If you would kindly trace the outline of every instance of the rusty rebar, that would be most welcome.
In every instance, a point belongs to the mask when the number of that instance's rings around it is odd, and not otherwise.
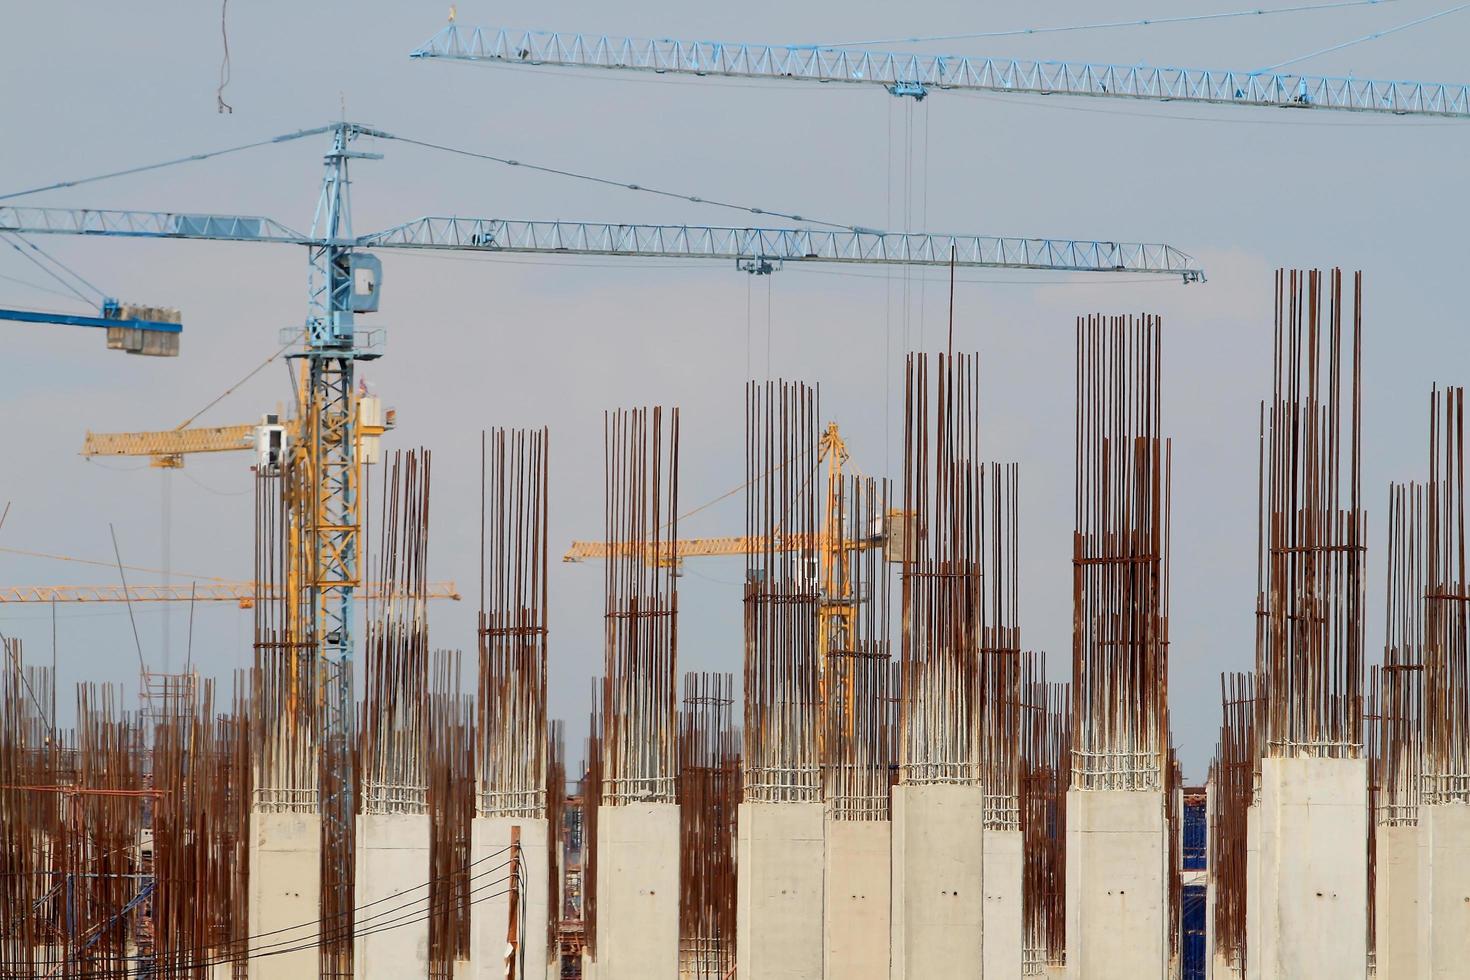
[[[1276,277],[1273,395],[1265,407],[1262,474],[1261,609],[1265,628],[1256,670],[1265,710],[1257,722],[1263,755],[1358,758],[1362,749],[1363,622],[1366,519],[1360,505],[1361,461],[1361,272],[1354,275],[1350,309],[1344,301],[1341,270],[1333,270],[1325,287],[1320,271],[1279,270]]]
[[[1158,316],[1084,316],[1077,321],[1076,468],[1076,521],[1074,539],[1073,714],[1072,787],[1087,790],[1163,790],[1169,742],[1167,713],[1170,474],[1171,442],[1163,436],[1161,423],[1162,327]]]
[[[677,630],[677,592],[673,543],[677,538],[679,411],[656,408],[610,412],[605,419],[605,539],[613,556],[605,564],[606,653],[602,721],[602,804],[615,806],[635,802],[674,802],[678,769],[676,703]],[[612,542],[634,542],[634,548],[613,553]]]

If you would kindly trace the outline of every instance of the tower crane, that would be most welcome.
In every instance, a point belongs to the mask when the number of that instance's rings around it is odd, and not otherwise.
[[[104,301],[97,317],[54,312],[0,308],[0,320],[105,329],[108,349],[122,350],[126,353],[149,356],[178,356],[182,323],[178,311],[165,308],[134,306],[109,298]]]
[[[672,76],[879,86],[891,96],[921,101],[934,92],[963,91],[1005,95],[1048,95],[1225,106],[1249,106],[1470,120],[1470,85],[1387,81],[1301,74],[1272,70],[1238,71],[904,53],[835,46],[751,44],[459,26],[451,15],[450,23],[409,54],[411,58],[513,66],[588,69]],[[734,537],[674,541],[675,560],[700,555],[747,553],[770,543],[760,539]],[[824,653],[845,622],[841,597],[822,605],[819,643]],[[830,570],[843,558],[842,542],[818,541],[824,587],[834,580]],[[606,556],[607,548],[576,541],[564,560]],[[780,538],[776,547],[805,548],[811,544],[794,538]],[[898,534],[907,529],[907,522],[894,523],[892,511],[887,524]]]
[[[87,431],[80,455],[86,457],[147,456],[153,468],[182,468],[186,454],[254,450],[259,466],[270,469],[278,465],[291,447],[299,442],[302,432],[300,421],[277,412],[264,415],[258,423],[221,426],[182,426],[167,430],[96,433]],[[380,461],[380,436],[396,427],[396,413],[392,408],[384,411],[377,395],[357,397],[357,453],[360,464]]]
[[[314,507],[303,518],[309,558],[307,614],[334,692],[327,730],[348,732],[350,671],[344,670],[354,650],[350,598],[358,579],[358,504],[354,364],[382,356],[382,330],[358,329],[357,316],[377,311],[382,267],[376,251],[399,249],[726,260],[750,272],[770,272],[786,263],[829,263],[1162,274],[1198,282],[1204,271],[1189,255],[1167,244],[889,232],[864,228],[836,229],[619,224],[430,215],[368,234],[353,234],[348,179],[350,161],[380,159],[382,154],[355,149],[359,140],[393,141],[400,137],[358,123],[342,121],[277,137],[274,143],[327,134],[331,139],[311,233],[301,233],[272,218],[252,215],[0,205],[0,232],[136,239],[182,239],[293,245],[307,248],[309,279],[304,357],[308,376],[300,451],[314,490]]]
[[[817,667],[819,703],[825,703],[827,654],[832,651],[850,649],[857,606],[851,585],[854,578],[844,564],[848,556],[881,547],[890,562],[902,562],[902,535],[911,525],[904,510],[890,508],[878,527],[860,529],[856,535],[842,533],[843,468],[850,455],[836,422],[829,422],[819,439],[817,469],[826,471],[821,526],[815,534],[786,534],[676,539],[658,548],[633,542],[574,541],[563,557],[564,563],[634,555],[645,561],[678,565],[691,558],[758,554],[767,550],[809,552],[817,561]]]
[[[346,120],[265,141],[273,144],[317,136],[330,136],[312,229],[304,234],[268,217],[234,214],[0,205],[0,232],[136,239],[170,239],[292,245],[305,248],[308,262],[308,303],[304,326],[287,329],[306,341],[299,353],[307,378],[300,434],[292,456],[307,489],[295,512],[306,558],[300,581],[302,620],[315,647],[323,701],[320,721],[328,771],[338,773],[337,787],[323,799],[323,816],[339,840],[347,840],[353,806],[347,745],[352,723],[353,594],[359,585],[359,434],[354,375],[356,362],[382,357],[382,330],[359,328],[357,317],[378,311],[382,266],[377,253],[386,250],[449,250],[471,252],[723,260],[751,273],[766,274],[788,263],[882,264],[927,267],[1021,269],[1107,273],[1126,272],[1176,276],[1186,282],[1203,280],[1203,270],[1191,256],[1168,244],[890,232],[863,228],[755,227],[628,224],[427,216],[365,235],[354,233],[348,179],[351,162],[381,159],[382,154],[357,148],[362,140],[417,142]],[[1,196],[0,201],[79,184],[68,181]],[[258,143],[158,164],[164,166],[262,145]]]
[[[99,305],[98,315],[94,316],[26,309],[0,308],[0,320],[28,323],[74,326],[104,330],[107,348],[145,356],[177,356],[182,326],[178,310],[124,303],[102,293],[97,287],[35,244],[16,234],[5,242],[84,303]],[[84,289],[92,294],[90,299]]]
[[[1335,77],[1268,70],[1222,70],[926,54],[806,45],[753,44],[471,27],[450,23],[413,52],[410,57],[512,65],[587,68],[687,76],[812,82],[881,87],[894,96],[922,100],[933,92],[964,91],[994,94],[1065,96],[1213,105],[1271,107],[1470,119],[1470,85]]]

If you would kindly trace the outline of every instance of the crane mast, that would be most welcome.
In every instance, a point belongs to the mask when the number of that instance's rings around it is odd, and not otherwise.
[[[308,467],[309,506],[303,510],[300,532],[306,535],[305,549],[292,551],[305,554],[310,566],[302,571],[309,634],[317,644],[324,712],[324,737],[328,744],[346,737],[352,726],[351,656],[353,651],[352,596],[358,580],[359,553],[358,472],[355,450],[354,362],[361,354],[356,345],[354,280],[349,170],[350,159],[379,159],[382,155],[349,148],[363,128],[344,122],[336,125],[331,150],[325,157],[322,192],[313,224],[310,247],[309,311],[306,332],[307,394],[305,453],[298,458]],[[351,794],[350,785],[343,784],[342,792]]]

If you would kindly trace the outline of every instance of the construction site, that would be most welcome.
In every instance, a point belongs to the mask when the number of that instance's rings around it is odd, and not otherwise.
[[[381,58],[382,25],[353,56],[416,100],[453,70],[456,92],[499,85],[508,112],[617,117],[637,102],[696,159],[733,153],[671,107],[808,92],[783,139],[850,129],[860,100],[880,99],[889,132],[856,195],[885,225],[815,219],[788,202],[846,174],[790,186],[780,164],[737,183],[783,206],[749,203],[717,167],[626,179],[615,140],[573,162],[514,156],[492,126],[431,138],[432,111],[382,126],[340,119],[194,150],[142,140],[65,156],[31,143],[0,171],[0,326],[16,353],[0,374],[9,439],[0,540],[0,980],[970,980],[1434,980],[1470,976],[1470,574],[1466,562],[1463,250],[1459,200],[1415,196],[1456,172],[1470,115],[1470,85],[1304,74],[1303,61],[1458,29],[1455,12],[1356,0],[1237,11],[1071,11],[1085,24],[823,44],[761,45],[503,29],[432,23]],[[969,219],[939,172],[974,131],[931,108],[969,95],[1053,122],[1216,129],[1226,172],[1270,138],[1283,168],[1310,170],[1248,206],[1219,193],[1146,211],[1159,240],[1011,238],[928,230]],[[1291,44],[1333,17],[1346,39],[1264,68],[1234,71],[932,54],[934,43],[1292,23]],[[384,202],[475,200],[483,175],[533,175],[556,195],[616,191],[622,200],[739,215],[725,224],[502,219],[444,210],[383,220]],[[225,4],[206,13],[224,53],[207,111],[220,121],[245,114],[250,99],[295,100],[298,65],[243,66],[275,28]],[[308,231],[262,214],[195,209],[276,177],[314,195]],[[1127,199],[1196,178],[1144,168],[1093,188],[1037,192],[1064,222],[1078,199]],[[1333,172],[1351,155],[1424,171],[1396,201]],[[97,272],[132,295],[178,288],[206,310],[116,299]],[[373,183],[387,154],[414,154],[410,171]],[[1236,221],[1262,227],[1262,241],[1232,239]],[[1413,257],[1382,242],[1419,235]],[[613,268],[651,269],[632,287]]]

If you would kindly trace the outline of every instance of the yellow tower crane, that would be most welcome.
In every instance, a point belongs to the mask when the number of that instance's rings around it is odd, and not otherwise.
[[[826,659],[829,651],[850,649],[857,606],[852,590],[852,576],[843,572],[847,555],[884,547],[888,562],[902,562],[902,530],[909,525],[902,509],[889,509],[881,526],[844,536],[839,529],[844,469],[849,454],[836,422],[829,422],[820,438],[818,448],[818,466],[825,468],[826,482],[822,524],[817,534],[787,534],[683,538],[661,545],[657,555],[651,546],[628,542],[574,541],[562,558],[565,563],[633,555],[677,567],[689,558],[754,554],[767,550],[815,552],[818,561],[820,588],[817,647],[819,701],[826,703]]]

